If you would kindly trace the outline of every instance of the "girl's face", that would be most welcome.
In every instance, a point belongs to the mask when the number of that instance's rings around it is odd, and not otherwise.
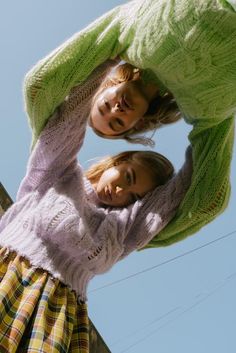
[[[134,161],[130,161],[128,162],[124,162],[116,166],[110,168],[104,171],[96,185],[94,185],[95,190],[99,199],[103,204],[116,207],[121,207],[126,206],[134,202],[138,199],[142,198],[146,193],[150,191],[156,187],[156,183],[154,182],[153,178],[145,167],[138,163]]]
[[[144,115],[148,109],[149,105],[148,100],[143,91],[142,86],[142,82],[139,80],[133,81],[123,82],[111,87],[106,88],[99,93],[94,100],[92,105],[90,117],[90,122],[91,126],[104,135],[110,136],[119,135],[131,129]]]

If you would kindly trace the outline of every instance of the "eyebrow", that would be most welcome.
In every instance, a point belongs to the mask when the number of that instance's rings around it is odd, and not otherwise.
[[[133,184],[136,184],[136,174],[133,168],[131,168],[132,177],[133,181]]]

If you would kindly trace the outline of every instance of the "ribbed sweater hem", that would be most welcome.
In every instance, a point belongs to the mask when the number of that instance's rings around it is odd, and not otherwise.
[[[56,263],[56,255],[54,258],[52,252],[49,253],[49,249],[43,239],[38,236],[34,233],[27,233],[23,231],[20,233],[16,223],[13,222],[7,226],[7,234],[3,231],[0,235],[0,247],[4,247],[12,251],[14,251],[21,256],[27,259],[32,267],[38,268],[46,271],[55,278],[58,279],[70,289],[75,291],[78,297],[78,300],[83,302],[87,300],[87,296],[86,294],[88,283],[94,276],[89,270],[84,268],[79,262],[66,258],[66,260],[62,259],[60,263],[58,263],[58,255]],[[66,268],[66,273],[62,270]]]

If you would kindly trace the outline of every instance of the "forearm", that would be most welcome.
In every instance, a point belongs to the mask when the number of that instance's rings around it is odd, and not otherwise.
[[[72,87],[86,80],[90,73],[99,65],[109,58],[116,57],[118,53],[119,21],[119,7],[109,12],[86,28],[72,37],[32,68],[25,78],[24,85],[25,106],[33,132],[33,145],[49,118],[69,93]]]
[[[76,150],[73,155],[73,159],[71,159],[72,155],[69,156],[68,151],[68,143],[70,142],[67,138],[73,130],[72,121],[69,121],[68,124],[63,120],[63,116],[59,115],[61,110],[57,109],[40,135],[31,154],[28,162],[26,175],[22,181],[17,196],[17,201],[25,195],[36,190],[45,190],[51,186],[62,174],[66,169],[72,166],[73,162],[75,163],[76,159]],[[83,137],[84,136],[78,135],[78,145]]]
[[[193,172],[192,181],[188,191],[175,216],[171,222],[146,246],[151,247],[167,246],[182,240],[195,233],[207,224],[213,220],[224,211],[228,204],[230,193],[230,170],[232,155],[234,128],[234,119],[230,118],[217,126],[199,135],[190,135],[190,139],[193,147]]]
[[[152,192],[146,195],[144,199],[142,200],[131,228],[125,240],[125,250],[123,256],[127,256],[130,252],[144,248],[153,238],[153,237],[160,233],[164,227],[168,224],[175,215],[188,190],[192,176],[192,151],[189,146],[186,152],[186,159],[181,169],[167,183],[157,188]]]
[[[90,102],[94,93],[101,83],[104,77],[114,64],[114,61],[108,60],[97,68],[84,83],[73,88],[70,93],[59,107],[54,112],[41,133],[33,150],[30,159],[28,163],[27,174],[21,185],[19,195],[22,195],[37,188],[43,183],[50,183],[64,172],[71,173],[77,165],[77,155],[83,143],[86,128],[87,120],[89,114]]]

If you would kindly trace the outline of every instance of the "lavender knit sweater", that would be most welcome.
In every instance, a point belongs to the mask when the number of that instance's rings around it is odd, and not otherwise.
[[[165,185],[157,188],[142,199],[124,209],[104,208],[99,205],[96,195],[90,183],[83,175],[83,171],[77,160],[77,154],[83,143],[90,106],[91,99],[107,70],[107,65],[103,65],[94,72],[85,83],[72,89],[68,97],[55,111],[40,136],[30,157],[26,175],[22,182],[17,195],[17,202],[5,213],[0,222],[0,245],[16,251],[28,259],[33,266],[47,271],[77,292],[80,301],[86,300],[86,291],[89,280],[97,274],[107,271],[119,260],[125,257],[131,252],[144,246],[172,219],[190,184],[192,171],[191,152],[186,153],[187,159],[181,170]]]

